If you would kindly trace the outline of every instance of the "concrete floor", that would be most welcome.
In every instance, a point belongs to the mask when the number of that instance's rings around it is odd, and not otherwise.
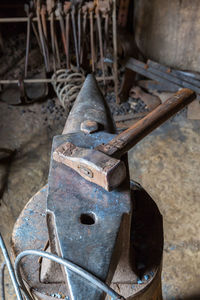
[[[131,178],[141,183],[157,204],[164,218],[165,241],[162,278],[163,286],[163,295],[165,300],[193,300],[200,299],[200,212],[199,205],[200,191],[199,187],[200,169],[200,121],[191,121],[187,120],[185,111],[162,126],[136,146],[129,154],[129,158]],[[17,149],[16,154],[9,167],[5,165],[0,166],[0,173],[1,179],[6,177],[7,183],[1,202],[0,211],[0,230],[5,239],[7,245],[9,248],[10,237],[15,220],[30,197],[38,191],[47,181],[52,136],[61,133],[65,120],[61,113],[59,106],[55,105],[50,112],[48,108],[49,102],[42,104],[36,104],[26,107],[12,107],[0,102],[0,129],[0,148]],[[13,290],[6,270],[6,281],[7,299],[16,299],[13,295]]]

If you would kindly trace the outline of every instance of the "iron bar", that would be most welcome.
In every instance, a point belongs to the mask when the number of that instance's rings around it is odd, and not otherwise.
[[[9,273],[14,287],[16,294],[18,300],[23,300],[23,298],[20,289],[19,285],[18,285],[14,270],[9,256],[8,252],[6,248],[6,246],[0,232],[0,247],[2,251],[3,255],[5,259],[6,264],[8,268]]]
[[[24,79],[23,82],[26,83],[34,83],[32,84],[41,83],[52,83],[56,81],[57,82],[64,82],[67,80],[65,79],[59,79],[55,80],[51,79],[46,79],[44,78],[40,79],[36,78],[38,79]],[[0,84],[4,85],[9,84],[19,84],[19,80],[0,80]],[[106,77],[105,80],[108,81],[113,80],[113,76],[108,76],[110,77]],[[96,80],[98,81],[102,81],[105,79],[102,77],[96,77]]]

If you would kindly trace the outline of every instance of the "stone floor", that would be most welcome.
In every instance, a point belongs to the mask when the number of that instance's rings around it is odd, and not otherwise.
[[[200,191],[199,187],[200,169],[200,121],[188,121],[184,112],[178,115],[155,131],[136,146],[129,154],[131,178],[141,183],[157,204],[164,218],[165,241],[162,278],[163,286],[163,295],[165,300],[193,300],[200,299],[200,212],[199,205]],[[0,148],[16,149],[10,164],[0,164],[0,181],[5,183],[0,209],[0,230],[9,249],[10,243],[10,237],[15,220],[30,197],[38,191],[47,181],[52,136],[61,133],[65,120],[65,115],[57,103],[49,101],[24,107],[20,106],[16,107],[0,103]],[[11,300],[16,299],[6,270],[6,283],[7,299]],[[0,253],[0,262],[2,262],[2,257]]]

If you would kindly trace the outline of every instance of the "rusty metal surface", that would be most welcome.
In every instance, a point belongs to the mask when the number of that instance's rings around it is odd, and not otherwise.
[[[139,294],[135,299],[148,299],[148,295],[152,295],[154,290],[155,292],[158,287],[159,276],[162,257],[163,237],[162,218],[156,205],[149,195],[141,188],[134,188],[138,186],[134,183],[130,184],[132,189],[131,196],[135,209],[132,218],[132,225],[131,242],[136,251],[131,254],[136,256],[136,267],[140,269],[140,274],[143,274],[142,284],[138,282],[137,272],[132,270],[130,263],[127,263],[126,258],[127,248],[122,249],[122,255],[113,278],[111,286],[118,292],[120,287],[121,292],[124,297],[132,295],[134,299]],[[19,217],[18,221],[15,225],[12,237],[12,243],[14,255],[15,256],[22,251],[29,249],[43,249],[48,238],[48,234],[46,226],[46,200],[48,188],[46,184],[35,196],[31,198]],[[40,274],[39,269],[40,265],[37,258],[29,257],[25,257],[22,265],[23,277],[28,284],[34,296],[38,299],[54,299],[53,295],[68,297],[65,282],[60,282],[42,283],[39,279]],[[59,277],[54,268],[54,280]],[[143,277],[148,274],[148,281]],[[127,282],[130,282],[130,290],[128,287]],[[159,256],[152,255],[155,253]]]
[[[131,215],[131,208],[129,188],[129,182],[126,181],[120,188],[112,192],[108,192],[96,185],[87,181],[70,168],[53,160],[52,159],[49,178],[49,186],[47,202],[47,209],[50,219],[54,218],[54,225],[56,228],[56,239],[58,243],[57,248],[58,254],[65,258],[70,260],[89,271],[104,281],[110,281],[117,262],[116,257],[112,268],[114,269],[110,271],[111,263],[116,245],[118,235],[124,214]],[[85,282],[69,271],[65,270],[65,275],[70,287],[71,299],[101,299],[102,293]],[[79,141],[79,146],[83,147],[96,146],[100,137],[95,134],[93,139],[84,139],[79,135],[71,136],[75,142]],[[54,138],[53,148],[56,148],[66,140],[67,136],[63,136]],[[49,228],[50,236],[50,244],[52,228],[50,224]],[[102,133],[101,139],[107,140]]]
[[[21,252],[28,249],[43,250],[46,243],[48,239],[48,232],[46,224],[46,202],[47,192],[48,186],[46,185],[37,193],[33,196],[24,208],[15,224],[14,229],[12,235],[12,248],[14,259]],[[37,295],[38,299],[52,299],[51,295],[55,294],[55,293],[68,296],[65,282],[61,284],[59,277],[62,273],[58,275],[58,271],[54,269],[54,281],[49,284],[45,284],[39,280],[40,276],[40,269],[41,265],[38,260],[38,258],[31,257],[27,257],[24,261],[22,267],[22,271],[23,278],[33,293]],[[55,276],[57,277],[57,281],[55,281]]]

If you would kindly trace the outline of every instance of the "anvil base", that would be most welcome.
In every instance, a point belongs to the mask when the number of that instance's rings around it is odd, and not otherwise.
[[[163,244],[163,230],[162,217],[155,203],[149,195],[137,184],[132,182],[131,189],[135,207],[132,220],[131,243],[131,254],[128,249],[124,249],[112,281],[111,287],[128,300],[162,300],[161,281],[162,258]],[[31,198],[20,215],[14,227],[12,238],[12,245],[14,258],[22,251],[30,249],[44,250],[48,240],[48,233],[46,225],[46,208],[47,186],[46,186]],[[49,282],[41,283],[41,262],[38,258],[29,256],[24,259],[22,265],[22,275],[25,282],[29,289],[36,299],[48,300],[58,298],[65,299],[69,299],[67,286],[62,277],[62,270],[56,266],[54,274],[49,274]],[[134,262],[135,270],[131,267],[133,264],[129,258],[130,256]]]

